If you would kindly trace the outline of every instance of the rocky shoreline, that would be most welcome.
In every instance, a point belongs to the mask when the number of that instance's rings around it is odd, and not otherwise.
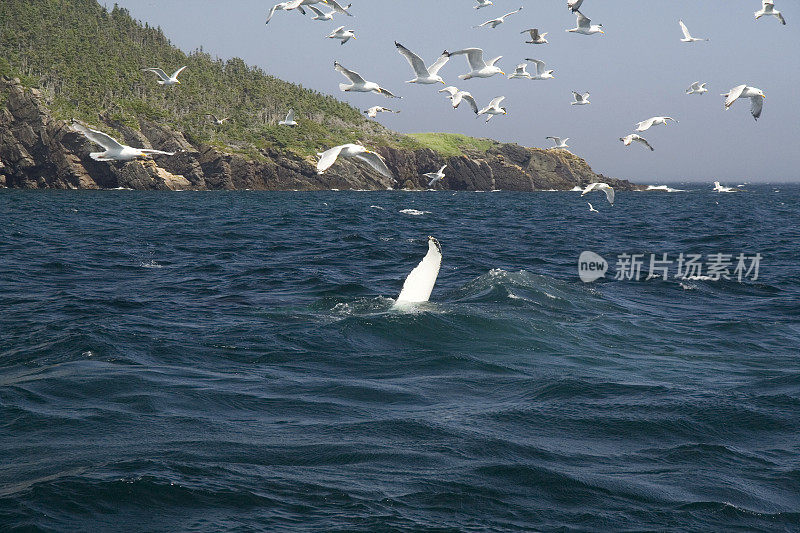
[[[625,180],[613,179],[594,173],[584,160],[566,151],[528,148],[513,144],[500,144],[486,152],[466,152],[463,156],[445,157],[429,149],[411,150],[377,147],[398,180],[394,183],[363,166],[344,160],[323,175],[317,175],[313,158],[290,157],[283,153],[262,150],[263,159],[253,160],[237,154],[226,153],[208,144],[193,145],[181,133],[151,122],[141,120],[138,130],[101,116],[100,121],[118,132],[118,138],[130,146],[180,152],[174,156],[158,156],[152,161],[135,161],[124,163],[95,162],[87,155],[96,149],[86,138],[71,129],[68,123],[52,116],[41,91],[24,87],[18,79],[3,78],[0,82],[0,101],[5,101],[0,113],[0,187],[28,189],[102,189],[127,188],[139,190],[301,190],[352,189],[383,190],[388,188],[423,189],[426,185],[422,173],[436,171],[444,164],[448,164],[447,177],[439,184],[448,190],[507,190],[512,191],[567,190],[596,181],[604,181],[623,191],[644,188]]]

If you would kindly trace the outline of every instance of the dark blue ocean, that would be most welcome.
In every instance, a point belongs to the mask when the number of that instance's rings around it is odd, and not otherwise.
[[[800,186],[759,185],[734,194],[713,193],[705,183],[685,192],[619,192],[612,208],[600,192],[589,199],[600,212],[591,214],[579,193],[367,192],[60,192],[0,191],[0,531],[800,531]],[[727,279],[646,279],[650,254],[687,254],[761,255],[757,279],[737,278],[733,264]],[[428,234],[442,242],[442,269],[430,302],[404,312],[391,308],[406,276],[425,254]],[[586,284],[578,278],[578,255],[589,249],[609,262],[607,277]],[[613,279],[619,254],[644,254],[641,279]]]

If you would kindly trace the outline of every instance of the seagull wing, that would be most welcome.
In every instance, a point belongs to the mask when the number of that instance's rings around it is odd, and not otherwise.
[[[346,68],[336,61],[334,64],[335,69],[349,79],[352,83],[357,84],[365,84],[366,80],[357,73]]]
[[[541,76],[543,73],[545,69],[545,64],[543,61],[535,59],[526,59],[526,61],[529,61],[535,64],[536,66],[537,75]]]
[[[500,106],[499,105],[505,98],[504,96],[500,96],[495,98],[489,103],[489,107],[495,108]]]
[[[473,70],[478,70],[485,67],[486,65],[483,58],[483,50],[479,48],[468,48],[451,53],[451,55],[466,55],[468,62],[470,66]]]
[[[171,77],[172,78],[177,78],[177,77],[183,70],[187,68],[187,66],[184,66],[175,71]]]
[[[632,140],[636,141],[644,145],[652,151],[654,151],[654,149],[649,143],[647,140],[639,136],[638,137],[634,137]]]
[[[593,190],[598,186],[601,184],[599,183],[592,183],[587,186],[586,186],[582,192],[581,196],[583,196],[587,194]]]
[[[276,10],[283,9],[285,4],[284,3],[281,3],[274,5],[271,9],[266,20],[265,24],[269,24],[270,21],[276,11]]]
[[[685,39],[692,39],[692,37],[688,30],[688,29],[682,20],[679,20],[679,24],[680,26]]]
[[[461,92],[461,98],[466,101],[470,104],[470,106],[475,114],[478,114],[479,111],[477,102],[471,94],[467,92],[463,92],[462,94]]]
[[[144,71],[148,71],[154,73],[163,81],[167,81],[170,77],[160,68],[145,68]]]
[[[429,75],[429,71],[425,66],[424,62],[421,58],[399,43],[395,41],[395,45],[399,53],[405,57],[415,72],[417,76],[427,77]]]
[[[583,0],[568,0],[567,4],[569,9],[570,9],[574,11],[578,10],[581,6],[583,2]]]
[[[81,133],[93,142],[101,146],[107,151],[111,150],[112,151],[121,150],[125,148],[125,146],[121,144],[110,136],[102,132],[88,128],[77,122],[73,122],[73,128],[77,131]]]
[[[657,118],[655,117],[652,118],[648,119],[637,124],[637,131],[645,131],[652,127]]]
[[[746,87],[746,84],[742,84],[730,90],[725,101],[725,107],[728,108],[741,96]]]
[[[378,153],[367,151],[355,156],[357,158],[362,160],[368,164],[379,173],[391,179],[395,179],[394,176],[387,166],[383,158]]]
[[[590,28],[591,24],[591,20],[587,17],[583,15],[580,11],[575,11],[577,14],[577,26],[580,28],[586,28],[586,29]]]
[[[604,191],[609,202],[609,203],[613,205],[615,197],[615,193],[614,189],[610,186],[606,184],[598,184],[600,185],[596,188],[603,190]]]
[[[159,150],[147,149],[140,149],[141,152],[146,154],[155,155],[168,155],[170,156],[175,155],[176,152],[168,152]]]
[[[294,121],[295,117],[295,113],[293,109],[290,109],[290,110],[287,115],[285,120],[286,122],[290,122]]]
[[[336,12],[349,16],[353,16],[347,9],[351,6],[343,7],[335,0],[322,0],[327,4]]]
[[[308,5],[310,6],[307,6],[310,10],[318,16],[322,16],[324,17],[325,15],[321,10],[316,7],[312,5]]]
[[[439,174],[443,173],[444,169],[449,165],[443,165],[438,172]]]
[[[549,136],[545,138],[548,139],[550,139],[554,141],[557,144],[561,144],[562,141],[561,138]]]
[[[341,145],[330,149],[320,154],[318,154],[320,158],[317,164],[317,173],[322,174],[334,164],[342,150],[345,148],[345,145]]]
[[[328,36],[329,38],[335,36],[344,30],[345,26],[341,26],[332,31]]]
[[[443,66],[448,62],[450,57],[450,53],[446,49],[440,56],[426,71],[432,76],[436,76]]]
[[[448,98],[452,98],[459,92],[457,88],[453,86],[448,86],[438,91],[440,93],[448,93]]]
[[[764,99],[760,96],[755,96],[750,98],[751,102],[751,113],[755,120],[759,119],[761,115],[763,107],[763,101]]]
[[[501,17],[498,18],[503,19],[504,19],[509,16],[514,14],[517,13],[523,9],[521,6],[520,8],[516,10],[505,14]]]

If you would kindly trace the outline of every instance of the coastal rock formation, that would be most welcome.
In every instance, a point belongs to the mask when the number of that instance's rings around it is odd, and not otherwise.
[[[566,151],[527,148],[513,144],[499,144],[485,152],[466,150],[460,156],[444,157],[431,149],[407,150],[385,147],[377,148],[397,178],[396,183],[377,174],[365,165],[342,159],[323,176],[316,173],[314,159],[264,149],[257,160],[226,152],[206,144],[194,145],[181,133],[148,121],[140,121],[138,130],[104,115],[100,115],[98,125],[107,130],[115,130],[117,138],[132,146],[179,152],[174,156],[156,156],[154,160],[110,163],[92,161],[88,153],[97,150],[86,138],[72,130],[68,123],[52,116],[40,91],[24,87],[19,80],[4,78],[0,82],[0,148],[0,187],[27,188],[90,189],[130,188],[143,190],[222,189],[287,190],[427,188],[423,173],[435,171],[447,163],[446,178],[436,186],[454,190],[494,190],[530,191],[552,189],[566,190],[595,181],[605,181],[620,189],[633,189],[638,187],[628,181],[611,179],[595,174],[584,160]]]

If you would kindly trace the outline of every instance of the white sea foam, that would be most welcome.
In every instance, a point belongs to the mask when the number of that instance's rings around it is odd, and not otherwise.
[[[414,209],[403,209],[399,211],[401,213],[415,216],[419,216],[427,214],[431,214],[430,213],[429,211],[422,211]]]
[[[649,191],[660,191],[672,193],[677,192],[685,192],[685,190],[678,189],[674,189],[666,185],[650,185],[644,190]]]

